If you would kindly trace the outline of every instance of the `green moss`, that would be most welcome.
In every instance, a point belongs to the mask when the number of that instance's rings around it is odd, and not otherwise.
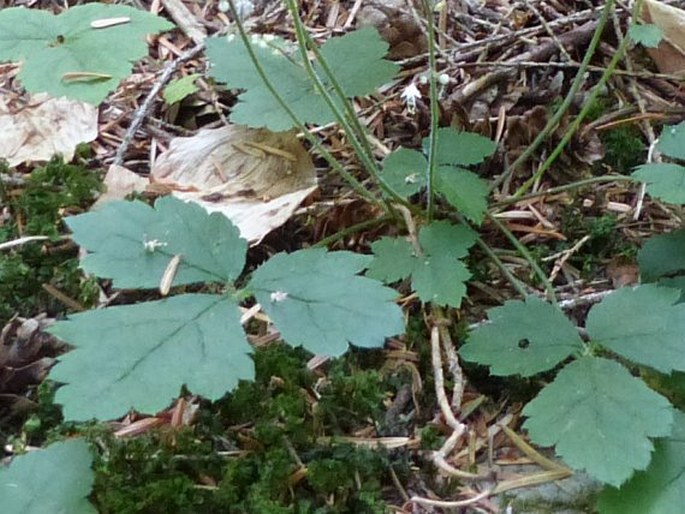
[[[87,307],[97,299],[97,290],[93,279],[84,279],[77,267],[76,248],[55,249],[56,243],[49,249],[43,244],[34,242],[0,253],[0,316],[0,325],[16,313],[26,316],[31,316],[44,311],[54,314],[62,311],[65,307],[42,288],[43,284],[48,284]],[[0,242],[8,241],[22,236],[35,235],[49,236],[54,242],[64,231],[61,220],[65,213],[81,211],[93,202],[100,188],[100,179],[96,174],[80,166],[64,164],[58,160],[54,160],[45,166],[34,170],[20,189],[9,191],[5,189],[0,190],[2,202],[9,208],[9,220],[0,227]]]
[[[344,434],[352,432],[359,427],[379,420],[383,409],[383,400],[386,395],[379,372],[374,369],[367,370],[357,369],[346,359],[340,359],[331,366],[328,383],[322,388],[318,406],[318,413],[327,425],[337,434]]]
[[[612,129],[599,131],[599,137],[604,147],[605,153],[604,159],[596,165],[595,171],[599,174],[605,174],[607,168],[616,173],[627,174],[636,166],[644,162],[646,154],[646,147],[639,129],[636,125],[622,125]],[[599,97],[593,103],[587,115],[587,121],[595,121],[603,115],[616,109],[615,103],[608,97]]]
[[[278,344],[254,351],[256,375],[254,382],[243,382],[220,402],[203,404],[194,425],[174,433],[161,429],[133,439],[116,439],[99,426],[85,430],[86,437],[97,443],[96,480],[92,499],[101,513],[195,513],[220,512],[230,514],[385,513],[384,494],[391,484],[388,469],[391,464],[399,476],[407,477],[409,466],[402,452],[391,453],[335,443],[335,435],[350,427],[368,426],[370,420],[383,416],[386,382],[375,368],[379,363],[375,352],[352,352],[351,356],[332,362],[326,381],[317,383],[317,376],[306,368],[306,364],[311,355],[302,350]],[[319,389],[321,397],[317,401],[314,390]]]
[[[589,239],[581,248],[570,257],[569,263],[580,269],[584,276],[593,276],[600,268],[604,268],[608,260],[620,256],[630,260],[635,258],[638,248],[636,244],[626,239],[620,229],[615,214],[605,214],[598,216],[592,216],[582,209],[572,204],[562,211],[561,226],[561,232],[566,235],[567,240],[556,245],[553,250],[556,253],[567,249],[581,238],[588,235]]]
[[[646,148],[638,128],[634,126],[623,126],[600,133],[600,137],[605,149],[605,156],[601,164],[608,167],[614,172],[624,174],[629,174],[634,167],[644,163],[646,156]]]
[[[189,427],[171,435],[161,431],[154,431],[134,439],[119,439],[95,430],[89,435],[107,450],[97,455],[94,466],[96,477],[92,495],[92,499],[101,514],[131,514],[143,512],[151,514],[214,512],[221,508],[210,488],[197,487],[204,480],[221,477],[223,459],[212,450],[211,442],[197,439]]]
[[[420,434],[421,440],[421,445],[422,449],[426,450],[430,450],[437,451],[442,445],[444,443],[445,437],[436,427],[430,425],[423,427]]]

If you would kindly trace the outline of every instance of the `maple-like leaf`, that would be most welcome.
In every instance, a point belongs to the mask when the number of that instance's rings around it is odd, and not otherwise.
[[[208,38],[206,42],[207,54],[212,64],[210,72],[217,80],[233,88],[241,88],[246,90],[240,97],[231,114],[232,121],[254,127],[266,127],[274,131],[283,131],[294,127],[295,123],[271,92],[258,72],[247,49],[240,38],[231,36]],[[320,52],[333,72],[346,95],[355,96],[373,93],[378,87],[392,79],[398,69],[396,65],[382,59],[388,47],[374,28],[366,27],[337,38],[331,38],[320,48]],[[255,38],[252,48],[266,76],[278,94],[302,123],[326,124],[335,120],[334,114],[307,74],[299,55],[296,51],[288,52],[289,44],[278,38]],[[333,93],[333,89],[318,65],[313,67],[327,91]],[[337,99],[338,108],[343,108]]]
[[[372,244],[374,256],[366,275],[389,283],[412,276],[412,288],[423,302],[432,302],[438,305],[447,305],[458,307],[466,293],[465,281],[471,276],[464,263],[459,260],[467,255],[476,238],[475,234],[467,227],[462,225],[454,225],[445,221],[438,221],[421,228],[418,237],[422,251],[421,255],[417,255],[405,239],[382,238]]]
[[[129,6],[89,3],[71,7],[55,17],[46,10],[23,8],[9,8],[0,10],[0,62],[11,60],[23,63],[18,77],[25,88],[32,93],[46,92],[55,97],[64,96],[98,105],[121,81],[131,73],[133,63],[148,53],[145,35],[174,28],[171,23],[150,13]],[[97,27],[113,19],[127,19],[128,21]]]
[[[665,398],[647,387],[642,380],[634,377],[621,364],[602,358],[587,356],[573,362],[560,371],[554,381],[543,389],[536,398],[524,407],[523,414],[529,418],[524,424],[533,442],[542,446],[555,446],[556,453],[573,469],[586,470],[589,475],[605,483],[618,486],[630,478],[635,470],[644,470],[650,462],[653,445],[650,438],[669,436],[673,420],[673,409]]]
[[[89,252],[82,260],[81,265],[84,270],[100,277],[113,279],[113,286],[120,288],[154,288],[159,286],[162,277],[172,258],[177,255],[182,256],[172,284],[179,285],[200,282],[230,282],[239,276],[243,268],[247,244],[231,221],[219,213],[209,214],[200,206],[168,196],[158,199],[153,208],[142,202],[115,201],[106,203],[100,208],[84,214],[66,218],[65,222],[73,232],[73,239]]]
[[[235,387],[240,379],[252,379],[254,374],[253,362],[249,355],[251,350],[241,326],[238,307],[233,300],[219,295],[187,294],[158,301],[106,308],[72,315],[68,320],[59,322],[49,328],[51,333],[75,346],[75,350],[65,353],[50,373],[50,379],[65,383],[56,393],[55,402],[62,405],[65,419],[84,421],[93,418],[103,420],[118,418],[131,409],[154,414],[169,405],[185,385],[194,393],[216,400]]]
[[[248,287],[253,291],[258,302],[280,331],[285,341],[292,345],[299,345],[316,354],[322,355],[339,356],[348,349],[348,343],[367,348],[382,347],[386,338],[404,332],[404,322],[401,309],[393,302],[398,293],[375,280],[358,275],[368,264],[370,257],[349,252],[327,252],[322,249],[307,249],[288,254],[277,254],[256,270]]]
[[[0,467],[0,503],[2,512],[8,514],[94,514],[98,511],[87,499],[94,481],[94,474],[91,468],[92,458],[87,442],[81,439],[71,439],[54,443],[45,448],[15,457],[8,468]]]
[[[488,310],[489,322],[472,331],[466,343],[460,350],[460,355],[466,360],[489,366],[493,375],[513,375],[530,376],[551,369],[570,356],[580,354],[584,347],[581,339],[575,327],[558,308],[538,298],[530,296],[524,301],[508,301],[502,306]]]
[[[667,374],[674,370],[685,371],[685,304],[678,303],[682,291],[675,289],[648,284],[632,288],[626,287],[613,292],[591,310],[587,317],[586,328],[589,336],[593,341],[638,364],[650,367]]]

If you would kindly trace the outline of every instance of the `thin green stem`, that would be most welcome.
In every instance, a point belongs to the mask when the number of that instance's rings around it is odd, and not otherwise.
[[[555,292],[553,286],[543,271],[528,250],[504,224],[492,214],[488,213],[487,216],[508,239],[520,254],[529,264],[534,273],[544,286],[549,301],[556,304]]]
[[[439,101],[437,87],[437,66],[435,48],[435,37],[432,0],[423,0],[422,4],[427,23],[428,50],[429,72],[429,84],[431,125],[430,129],[428,155],[427,198],[427,217],[429,221],[432,220],[435,207],[435,179],[437,164],[437,145],[439,114]]]
[[[255,67],[255,69],[268,90],[291,119],[293,123],[331,167],[335,171],[340,174],[357,193],[371,203],[378,205],[380,204],[379,200],[353,176],[349,173],[339,161],[323,146],[316,136],[311,133],[275,88],[266,73],[254,51],[250,40],[238,15],[234,0],[228,0],[229,6],[237,27],[242,41]],[[383,205],[383,207],[387,209],[387,205]]]
[[[576,95],[585,79],[585,74],[592,58],[599,44],[603,32],[615,0],[607,0],[587,50],[567,94],[559,108],[557,110],[534,140],[509,167],[509,168],[492,183],[491,190],[495,189],[501,184],[522,164],[529,159],[544,141],[548,139],[553,130],[555,130],[564,115],[570,107]]]
[[[629,38],[624,37],[598,82],[594,87],[584,102],[584,106],[569,126],[565,134],[550,155],[531,178],[526,181],[516,192],[513,196],[522,196],[550,167],[554,163],[578,129],[580,125],[593,107],[597,97],[604,88],[609,79],[628,48]]]
[[[382,178],[372,150],[363,127],[357,118],[352,105],[327,63],[310,37],[299,15],[299,11],[295,0],[286,0],[286,4],[294,22],[297,41],[304,67],[316,91],[324,100],[345,133],[357,156],[368,173],[393,200],[403,204],[407,204],[406,199],[398,195]],[[341,111],[338,104],[320,78],[309,59],[308,50],[312,51],[326,77],[331,84],[339,102],[344,106],[345,114]]]
[[[519,279],[514,276],[491,248],[484,241],[479,235],[476,242],[476,243],[486,254],[500,271],[505,278],[511,285],[521,296],[526,297],[528,294],[524,286]]]
[[[553,195],[590,185],[600,183],[606,183],[618,181],[623,181],[632,182],[636,180],[631,177],[622,175],[612,175],[608,176],[599,176],[577,181],[572,183],[543,190],[527,194],[519,197],[511,196],[490,204],[492,208],[496,208],[544,196]]]
[[[337,77],[330,67],[327,61],[320,52],[318,47],[307,31],[302,21],[294,1],[288,1],[288,7],[294,20],[299,43],[301,37],[305,44],[305,48],[310,50],[331,86],[343,108],[347,117],[345,121],[349,123],[354,130],[366,154],[370,159],[371,167],[368,171],[375,177],[380,171],[375,159],[374,153],[369,143],[365,127],[360,123],[353,106],[344,91]]]
[[[486,254],[500,271],[505,278],[520,295],[525,296],[529,295],[524,286],[518,278],[517,278],[509,271],[501,260],[494,251],[482,238],[479,234],[477,228],[474,228],[473,224],[465,219],[462,215],[457,212],[452,212],[449,217],[466,226],[470,227],[476,235],[476,243]]]

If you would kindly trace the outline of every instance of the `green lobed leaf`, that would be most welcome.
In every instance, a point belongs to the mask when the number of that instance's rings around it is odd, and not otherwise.
[[[363,96],[374,94],[378,87],[392,80],[399,71],[399,67],[396,63],[382,59],[388,52],[389,44],[382,39],[375,28],[367,26],[351,32],[341,37],[330,38],[322,45],[320,52],[342,89],[348,97]]]
[[[660,151],[667,156],[676,159],[685,160],[685,121],[673,126],[666,126],[662,131],[657,146]]]
[[[474,173],[470,171],[450,166],[439,166],[436,171],[435,184],[436,190],[444,196],[447,201],[467,218],[478,224],[482,223],[487,207],[487,199],[489,192],[487,182],[480,178]]]
[[[435,189],[444,196],[449,203],[468,218],[477,223],[482,222],[487,207],[488,187],[486,182],[470,171],[457,167],[478,164],[495,151],[497,145],[492,141],[475,133],[459,132],[450,128],[440,128],[438,134],[436,156],[437,167],[435,181]],[[383,163],[383,176],[393,190],[405,198],[417,193],[428,184],[428,162],[424,154],[428,152],[429,138],[423,140],[423,153],[405,148],[397,149],[386,157]]]
[[[411,245],[406,239],[402,238],[383,237],[372,243],[371,248],[374,254],[374,258],[369,265],[365,275],[370,278],[380,280],[386,283],[392,283],[410,276],[414,270],[416,258]]]
[[[587,318],[586,328],[592,340],[635,363],[651,367],[663,373],[669,373],[674,370],[685,371],[685,350],[683,337],[685,333],[685,304],[676,304],[680,298],[681,292],[675,289],[649,284],[633,288],[627,287],[614,291],[599,304],[592,308]]]
[[[553,382],[547,386],[523,409],[523,414],[529,418],[524,425],[534,443],[543,446],[556,445],[556,453],[573,469],[586,470],[589,475],[605,483],[618,486],[630,478],[634,471],[645,469],[649,463],[653,447],[650,437],[662,437],[670,434],[673,420],[673,409],[665,398],[647,387],[642,380],[634,377],[620,364],[603,358],[586,356],[574,361],[561,370]]]
[[[465,226],[452,224],[446,221],[437,221],[421,228],[418,237],[423,254],[418,256],[406,240],[399,238],[384,238],[372,244],[374,258],[369,267],[366,275],[389,283],[411,276],[413,289],[421,301],[458,307],[466,293],[465,281],[471,276],[466,266],[458,259],[465,257],[476,239],[475,233]]]
[[[121,81],[131,73],[133,63],[147,54],[148,50],[144,37],[148,34],[171,29],[173,25],[167,21],[144,11],[127,6],[90,3],[69,8],[56,17],[43,10],[22,8],[9,8],[0,10],[0,61],[22,61],[22,66],[18,76],[25,88],[31,93],[46,92],[55,97],[64,96],[98,105]],[[94,21],[119,17],[129,18],[129,22],[102,28],[90,27]],[[103,75],[103,78],[83,76],[79,79],[67,79],[64,74],[85,73]]]
[[[685,167],[672,163],[651,163],[638,166],[631,175],[638,180],[647,184],[646,191],[653,197],[658,198],[666,202],[677,204],[685,204]]]
[[[230,36],[207,38],[206,43],[207,55],[212,63],[211,76],[231,87],[245,89],[231,115],[232,121],[254,127],[266,127],[274,131],[281,131],[291,129],[295,124],[263,82],[240,38]],[[383,42],[373,28],[358,30],[337,38],[330,39],[319,50],[335,74],[345,93],[351,96],[364,95],[374,92],[376,88],[392,79],[397,70],[397,66],[380,58],[387,52],[387,43]],[[334,121],[333,113],[308,77],[298,54],[287,55],[282,49],[288,44],[279,39],[263,39],[255,38],[252,47],[266,75],[277,92],[301,121],[322,125]],[[319,76],[329,92],[332,88],[319,72]]]
[[[73,315],[66,321],[59,322],[49,328],[49,332],[77,348],[60,357],[60,361],[50,372],[50,379],[66,383],[56,393],[55,402],[62,405],[66,420],[112,419],[122,416],[131,408],[144,412],[153,413],[167,407],[185,385],[194,393],[216,400],[235,387],[239,379],[252,379],[254,374],[249,345],[241,326],[239,310],[234,300],[219,295],[188,294],[157,301],[90,311]]]
[[[94,474],[91,468],[92,457],[87,443],[81,439],[71,439],[54,443],[46,448],[15,457],[8,468],[0,467],[0,503],[3,513],[12,514],[95,514],[97,511],[87,499],[94,481]]]
[[[190,95],[198,91],[199,89],[195,82],[201,75],[197,73],[194,73],[175,80],[165,87],[163,91],[163,97],[166,103],[170,105],[181,101]]]
[[[426,158],[418,151],[405,148],[399,148],[390,154],[384,159],[382,167],[383,167],[382,176],[391,188],[399,195],[406,198],[419,192],[422,188],[426,187],[427,181],[427,170],[428,164]]]
[[[113,286],[120,288],[157,288],[163,274],[173,256],[180,254],[182,258],[173,282],[177,285],[201,282],[232,282],[243,270],[247,242],[240,238],[238,229],[225,217],[218,213],[209,214],[198,205],[167,196],[157,200],[154,209],[142,202],[115,201],[104,204],[101,208],[81,215],[66,218],[66,223],[73,232],[73,240],[90,252],[81,262],[83,269],[98,276],[113,279]]]
[[[443,306],[447,305],[458,308],[467,291],[465,283],[471,276],[470,272],[462,262],[447,254],[436,254],[417,259],[416,265],[412,274],[412,288],[417,294],[420,300],[425,303],[430,302]]]
[[[422,227],[418,237],[420,245],[426,254],[431,255],[446,254],[458,259],[466,257],[470,249],[477,240],[477,235],[467,225],[456,225],[446,221],[435,221],[426,226]]]
[[[673,432],[670,437],[656,442],[653,456],[649,466],[645,471],[638,472],[626,483],[620,488],[607,487],[601,494],[598,505],[600,514],[681,514],[685,503],[685,413],[676,410]]]
[[[685,229],[680,229],[669,233],[657,235],[648,239],[638,254],[638,260],[641,276],[643,280],[649,282],[654,281],[664,276],[685,272]]]
[[[663,32],[660,27],[654,24],[636,24],[634,23],[629,26],[628,35],[632,40],[648,48],[656,48],[663,39]]]
[[[321,355],[339,356],[346,351],[349,343],[362,347],[382,347],[385,338],[404,332],[403,312],[393,301],[398,294],[375,280],[356,275],[368,265],[370,257],[349,252],[327,252],[323,249],[307,249],[288,254],[277,254],[255,271],[249,286],[263,309],[280,331],[285,341],[292,345],[301,345],[311,352]]]
[[[229,87],[245,89],[239,98],[239,102],[232,108],[231,119],[234,123],[247,125],[251,127],[266,127],[273,131],[285,131],[293,127],[294,123],[288,114],[271,94],[259,75],[247,50],[239,38],[230,35],[226,37],[213,37],[205,39],[206,54],[211,63],[210,74],[220,82],[226,83]],[[267,76],[275,89],[300,120],[321,125],[334,121],[334,115],[321,96],[316,94],[313,86],[310,82],[302,65],[295,56],[289,57],[278,50],[276,41],[272,46],[260,43],[253,44],[252,48]]]
[[[439,165],[467,166],[481,163],[488,157],[493,154],[497,146],[495,142],[485,137],[475,133],[465,132],[459,132],[452,128],[445,127],[438,129],[437,137],[436,162]],[[424,153],[427,153],[429,142],[429,138],[425,138],[423,143],[424,147]]]
[[[526,377],[551,369],[570,356],[580,354],[583,349],[583,343],[575,327],[556,306],[532,296],[523,301],[508,301],[502,306],[488,310],[489,323],[483,325],[471,332],[466,343],[459,352],[463,359],[490,367],[490,372],[494,375],[504,376],[517,374]]]
[[[466,266],[459,259],[466,257],[469,250],[476,240],[476,234],[465,225],[455,225],[446,221],[437,221],[421,228],[418,238],[424,253],[423,258],[417,258],[412,276],[412,287],[423,302],[432,302],[439,305],[447,305],[458,308],[467,291],[465,283],[471,276]]]
[[[677,303],[682,303],[685,299],[685,276],[678,276],[674,277],[662,278],[657,281],[657,284],[665,287],[675,289],[679,291],[680,295]]]

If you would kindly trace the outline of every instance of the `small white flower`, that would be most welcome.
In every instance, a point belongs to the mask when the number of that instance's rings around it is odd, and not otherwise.
[[[288,292],[276,291],[271,293],[270,298],[271,303],[276,302],[281,302],[285,300],[288,296]]]
[[[254,3],[250,0],[237,0],[235,3],[235,7],[238,15],[242,21],[254,13],[255,7]]]
[[[400,96],[405,103],[407,107],[409,114],[414,114],[416,110],[416,104],[417,100],[421,98],[421,93],[413,82],[406,87],[405,87]]]

